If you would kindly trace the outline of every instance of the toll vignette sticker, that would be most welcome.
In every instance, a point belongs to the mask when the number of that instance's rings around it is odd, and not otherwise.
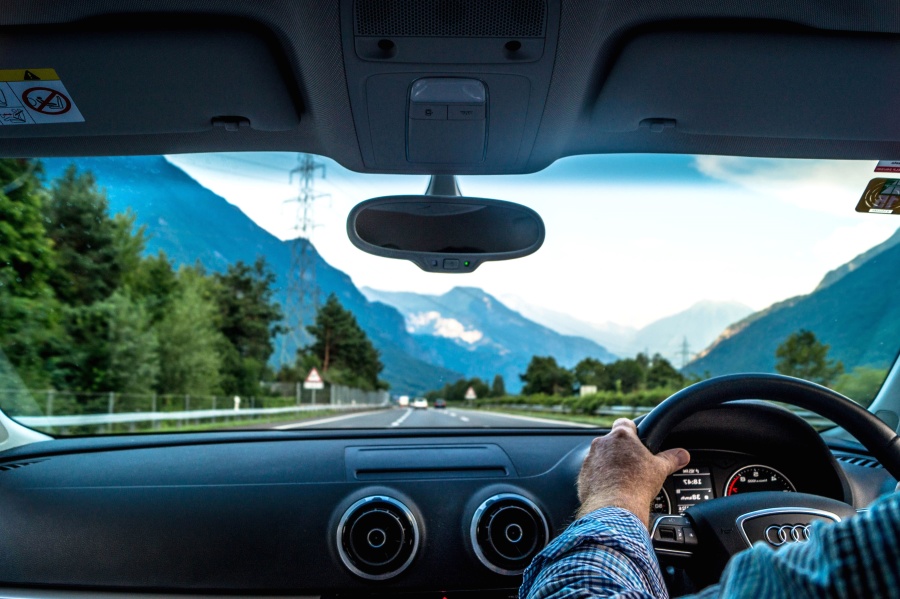
[[[0,69],[0,125],[27,125],[84,122],[84,117],[80,112],[54,69],[42,68],[38,69]]]
[[[856,207],[856,212],[883,214],[900,214],[900,179],[875,178],[869,182]]]

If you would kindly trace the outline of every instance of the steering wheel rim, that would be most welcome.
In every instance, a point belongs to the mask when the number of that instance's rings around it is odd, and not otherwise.
[[[730,557],[766,537],[751,528],[765,528],[765,534],[788,527],[807,531],[816,520],[837,521],[855,515],[855,509],[846,503],[825,497],[800,493],[758,492],[738,496],[713,499],[696,504],[678,516],[659,516],[651,528],[651,538],[658,553],[680,555],[691,570],[691,577],[704,586],[717,580]],[[752,373],[721,376],[697,383],[670,396],[644,417],[637,426],[638,435],[651,452],[657,453],[670,432],[689,415],[727,402],[750,399],[772,400],[801,407],[831,420],[843,427],[863,444],[891,475],[900,480],[900,438],[891,428],[853,401],[830,389],[801,379],[773,374]],[[670,528],[669,542],[657,533],[663,528]],[[689,538],[694,539],[691,545],[686,542]]]
[[[866,447],[894,478],[900,480],[900,436],[873,414],[848,398],[826,387],[797,378],[781,375],[760,373],[726,375],[702,381],[681,390],[663,401],[644,417],[637,426],[638,435],[651,452],[656,453],[661,449],[663,441],[677,424],[693,413],[732,401],[751,399],[778,401],[811,411],[834,422],[845,429]]]

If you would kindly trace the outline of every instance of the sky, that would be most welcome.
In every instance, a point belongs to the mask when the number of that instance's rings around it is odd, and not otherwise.
[[[616,155],[567,157],[539,173],[527,175],[459,177],[463,194],[518,202],[538,211],[546,225],[544,246],[531,256],[511,261],[486,263],[468,274],[425,273],[410,262],[371,256],[353,247],[346,235],[346,218],[352,207],[363,200],[384,195],[424,193],[428,180],[423,176],[372,175],[350,172],[331,160],[320,158],[323,168],[314,180],[316,194],[310,238],[326,261],[348,274],[358,287],[440,294],[456,286],[477,286],[496,296],[515,296],[530,304],[569,314],[586,322],[640,327],[704,300],[740,302],[758,310],[783,299],[812,291],[825,273],[888,238],[900,224],[897,216],[856,213],[855,207],[868,181],[876,176],[875,161],[829,161],[669,155]],[[299,181],[289,173],[297,166],[297,153],[234,153],[167,156],[172,163],[243,211],[259,225],[281,239],[298,237],[296,199]]]

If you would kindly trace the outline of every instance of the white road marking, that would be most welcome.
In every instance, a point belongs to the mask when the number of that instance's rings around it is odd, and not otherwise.
[[[358,412],[351,414],[338,416],[306,422],[271,427],[276,430],[286,430],[335,422],[356,417],[369,415],[382,412],[384,410],[370,410],[372,411]]]
[[[514,415],[501,412],[492,412],[488,411],[484,414],[492,414],[502,417],[549,424],[561,425],[584,428],[598,428],[597,426],[583,423],[570,422],[570,421],[557,420],[526,416]],[[462,420],[467,421],[463,416]]]
[[[460,420],[464,422],[468,422],[470,421],[468,417],[463,416],[459,418],[461,419]]]
[[[407,408],[407,411],[398,419],[391,423],[390,427],[398,427],[410,416],[412,412],[412,408]]]
[[[449,414],[451,417],[455,417],[457,416],[455,412],[449,412]]]

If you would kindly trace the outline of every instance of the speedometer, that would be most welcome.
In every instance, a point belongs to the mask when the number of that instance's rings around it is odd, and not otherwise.
[[[665,489],[661,489],[651,505],[650,513],[671,514],[671,503],[668,494]]]
[[[750,465],[737,470],[730,478],[725,487],[724,495],[728,496],[762,491],[772,491],[795,492],[796,489],[789,479],[780,472],[771,467],[760,465]]]

